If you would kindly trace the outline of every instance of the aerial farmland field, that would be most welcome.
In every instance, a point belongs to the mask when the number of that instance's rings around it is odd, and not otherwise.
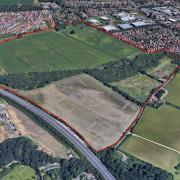
[[[92,30],[91,37],[88,39],[77,39],[77,37],[83,37],[81,32],[78,36],[77,32],[76,38],[69,34],[69,29],[62,32],[55,32],[55,31],[39,33],[31,36],[27,36],[21,39],[0,45],[0,55],[1,73],[13,73],[35,71],[47,71],[56,70],[88,68],[97,66],[107,62],[115,60],[129,56],[135,53],[139,50],[99,32]],[[99,44],[96,45],[97,40],[101,42],[102,48]],[[84,30],[87,32],[88,34],[88,30]]]
[[[180,115],[180,111],[170,106],[166,105],[162,105],[159,109],[155,109],[148,107],[146,109],[140,120],[132,132],[132,135],[127,136],[123,143],[119,146],[119,150],[126,152],[135,156],[156,166],[166,170],[174,174],[177,180],[180,178],[180,175],[176,175],[174,167],[180,162],[180,155],[176,151],[180,151],[180,140],[179,142],[180,135],[180,123],[179,119]],[[175,150],[174,151],[162,146],[166,146]],[[155,143],[161,144],[159,145]]]
[[[180,151],[180,140],[179,142],[180,134],[180,123],[179,119],[180,115],[180,111],[170,106],[166,105],[162,105],[160,108],[156,109],[151,108],[147,108],[142,116],[140,121],[132,132],[136,134],[154,141],[175,149]]]
[[[83,74],[76,76],[59,81],[58,81],[45,87],[25,92],[20,92],[34,99],[41,104],[46,108],[56,114],[62,117],[84,136],[97,150],[111,144],[118,140],[120,136],[134,120],[139,108],[138,106],[127,100],[107,87],[103,86],[103,84],[88,75]]]
[[[168,93],[166,97],[165,96],[165,100],[175,105],[180,106],[180,73],[177,73],[173,80],[164,88],[168,90]]]
[[[149,74],[155,76],[155,77],[160,79],[164,77],[169,77],[171,73],[175,70],[176,65],[171,63],[171,59],[167,58],[169,57],[165,57],[163,58],[160,60],[159,60],[160,62],[158,66],[147,71],[148,73]]]
[[[125,92],[137,100],[143,102],[146,100],[150,93],[152,89],[159,86],[160,84],[159,82],[144,75],[140,74],[133,76],[128,78],[124,80],[118,81],[120,82],[113,82],[112,85],[117,87],[119,89]]]
[[[178,180],[180,177],[180,173],[179,175],[175,173],[175,171],[174,167],[179,163],[180,159],[180,155],[177,153],[165,148],[147,141],[131,135],[129,135],[118,148],[119,150],[130,154],[140,159],[150,163],[156,166],[166,170],[170,172],[175,176],[175,180]]]

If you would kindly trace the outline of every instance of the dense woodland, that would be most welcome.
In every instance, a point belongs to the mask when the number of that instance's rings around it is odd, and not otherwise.
[[[32,5],[24,4],[19,7],[18,5],[9,5],[11,6],[5,5],[1,5],[0,8],[0,12],[14,12],[29,11],[37,11],[42,10],[42,8],[38,6]]]
[[[79,74],[83,72],[83,70],[71,70],[63,71],[59,70],[61,71],[42,72],[35,72],[23,73],[9,74],[1,75],[0,78],[0,83],[13,88],[18,89],[29,90],[37,88],[42,87],[45,85],[54,81],[60,80],[64,78]]]
[[[37,175],[39,171],[38,167],[44,166],[48,163],[52,163],[56,162],[60,163],[60,169],[56,170],[48,171],[44,179],[49,178],[53,180],[61,179],[65,180],[69,180],[79,175],[83,172],[89,172],[95,174],[99,179],[103,179],[98,174],[94,168],[84,159],[72,158],[68,160],[64,159],[50,157],[50,156],[43,152],[38,150],[36,145],[33,144],[32,141],[27,138],[23,137],[16,138],[7,140],[0,144],[0,169],[6,165],[14,160],[19,161],[21,164],[29,166],[37,171]],[[163,170],[159,168],[154,167],[151,165],[142,161],[138,160],[132,156],[128,156],[128,160],[124,163],[119,157],[118,159],[115,155],[116,152],[115,149],[110,149],[97,154],[102,161],[116,178],[118,180],[125,180],[129,179],[134,180],[171,180],[173,179],[172,175]]]
[[[134,157],[128,155],[128,157],[127,161],[123,162],[120,157],[119,159],[115,154],[116,153],[115,149],[111,148],[99,154],[99,157],[104,164],[108,167],[117,180],[172,180],[173,178],[173,176],[165,171],[159,168],[155,167],[150,164],[139,160]]]
[[[159,65],[159,59],[160,59],[165,55],[161,54],[139,54],[141,55],[137,55],[133,60],[129,59],[125,59],[113,62],[108,63],[104,65],[101,67],[94,68],[86,71],[89,74],[100,81],[104,83],[107,83],[116,82],[120,80],[125,79],[136,74],[141,71],[146,71],[147,69],[155,67]]]

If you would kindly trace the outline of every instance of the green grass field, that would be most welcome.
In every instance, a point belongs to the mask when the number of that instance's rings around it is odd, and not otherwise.
[[[175,78],[164,88],[168,90],[168,94],[165,98],[165,100],[175,105],[180,106],[180,73],[176,74]]]
[[[174,168],[180,161],[180,155],[172,151],[157,145],[137,137],[132,136],[128,136],[119,147],[118,149],[121,151],[126,152],[142,160],[150,163],[157,167],[159,167],[168,171],[172,173],[174,176],[176,180],[180,179],[180,174],[178,175],[175,174],[175,170]]]
[[[159,109],[147,108],[141,118],[141,120],[136,126],[132,133],[134,133],[146,138],[162,144],[180,151],[180,140],[179,142],[180,136],[180,111],[170,106],[166,105],[162,105]]]
[[[96,32],[98,31],[93,28],[90,28],[90,27],[83,24],[80,24],[82,25],[68,27],[67,29],[62,32],[69,36],[70,36],[84,44],[94,48],[108,55],[111,60],[113,60],[116,58],[117,60],[121,58],[130,57],[135,54],[139,53],[141,52],[137,49],[129,45],[107,35],[101,32]],[[75,30],[76,33],[71,35],[71,34],[68,33],[72,30]]]
[[[170,76],[170,75],[175,69],[176,65],[171,63],[171,59],[170,59],[166,57],[165,57],[161,59],[159,64],[158,66],[147,71],[148,74],[155,76],[155,77],[160,79],[161,78],[168,76]]]
[[[3,178],[1,179],[4,180],[35,180],[36,178],[35,171],[31,168],[26,166],[20,165],[22,166],[17,166],[10,171],[8,175],[7,175]]]
[[[88,30],[86,29],[82,30],[82,33],[77,33],[76,38],[69,35],[69,29],[67,29],[62,32],[55,32],[53,31],[40,33],[22,38],[5,44],[0,45],[0,73],[13,73],[33,71],[47,71],[63,69],[76,69],[94,67],[110,61],[116,60],[123,57],[132,55],[133,54],[140,50],[131,47],[104,34],[98,32],[94,30],[89,30],[91,38],[85,40],[82,35],[83,32],[88,35]],[[99,41],[100,44],[96,43]],[[82,41],[80,38],[82,36]]]
[[[20,4],[18,3],[25,4],[33,4],[33,0],[0,0],[0,6],[5,5],[9,5],[7,6],[13,5]]]
[[[136,99],[142,102],[144,102],[146,100],[150,93],[153,88],[159,86],[160,84],[159,82],[144,75],[140,74],[131,77],[121,81],[112,83],[112,85],[117,87],[119,89],[125,92]]]

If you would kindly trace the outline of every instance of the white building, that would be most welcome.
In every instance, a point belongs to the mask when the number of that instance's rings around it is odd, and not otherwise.
[[[132,25],[134,25],[136,27],[144,26],[148,24],[142,21],[135,21],[137,22],[133,22]]]
[[[116,26],[112,25],[108,25],[101,27],[107,31],[107,32],[119,30],[118,29]]]

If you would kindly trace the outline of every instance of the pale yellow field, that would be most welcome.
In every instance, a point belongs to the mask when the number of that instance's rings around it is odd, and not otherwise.
[[[134,119],[139,109],[139,107],[124,98],[107,87],[103,86],[103,84],[88,75],[82,74],[53,83],[43,88],[41,88],[27,92],[22,92],[27,95],[43,105],[46,108],[57,115],[64,118],[70,124],[78,131],[97,149],[102,148],[113,143],[118,140],[120,136],[131,123]]]

